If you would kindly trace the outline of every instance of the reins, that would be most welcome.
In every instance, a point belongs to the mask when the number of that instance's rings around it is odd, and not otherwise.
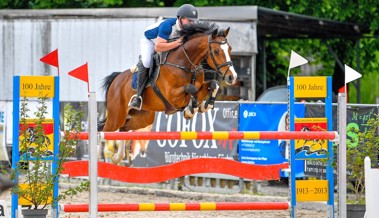
[[[167,62],[163,64],[164,66],[164,64],[176,67],[192,74],[191,83],[192,84],[194,84],[196,80],[196,78],[203,69],[202,65],[201,67],[201,61],[199,65],[195,65],[190,59],[185,49],[183,44],[179,46],[183,48],[183,51],[187,59],[187,61],[195,68],[191,69],[187,68],[187,67],[176,64],[174,64]]]

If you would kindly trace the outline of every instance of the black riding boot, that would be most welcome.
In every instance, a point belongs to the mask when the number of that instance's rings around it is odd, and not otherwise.
[[[142,95],[146,85],[147,81],[148,73],[148,69],[150,68],[145,68],[143,65],[141,60],[140,60],[137,65],[138,69],[137,91],[137,94],[133,96],[132,97],[133,100],[129,103],[129,106],[137,110],[141,110],[142,104],[143,98],[142,100]]]

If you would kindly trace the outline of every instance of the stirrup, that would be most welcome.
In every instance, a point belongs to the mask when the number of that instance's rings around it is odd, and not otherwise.
[[[137,94],[133,95],[130,99],[129,104],[128,102],[128,106],[132,108],[140,111],[142,108],[143,100],[141,96],[137,96]],[[134,98],[138,98],[142,101],[141,102],[139,107],[135,107],[131,105],[131,104],[134,99]]]

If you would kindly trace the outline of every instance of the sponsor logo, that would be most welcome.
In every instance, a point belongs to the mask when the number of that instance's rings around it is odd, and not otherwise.
[[[256,115],[256,112],[252,111],[248,112],[250,111],[244,110],[243,115],[244,118],[251,117],[256,117],[257,113]]]
[[[228,118],[237,119],[238,117],[238,110],[233,110],[230,108],[223,108],[223,114],[222,112],[223,118]]]

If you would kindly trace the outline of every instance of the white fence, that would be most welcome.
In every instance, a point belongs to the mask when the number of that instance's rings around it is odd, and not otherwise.
[[[371,161],[369,157],[365,157],[365,185],[366,207],[366,211],[365,218],[372,218],[377,217],[379,213],[379,209],[378,204],[376,199],[379,195],[379,168],[376,168],[372,169],[371,166]]]

